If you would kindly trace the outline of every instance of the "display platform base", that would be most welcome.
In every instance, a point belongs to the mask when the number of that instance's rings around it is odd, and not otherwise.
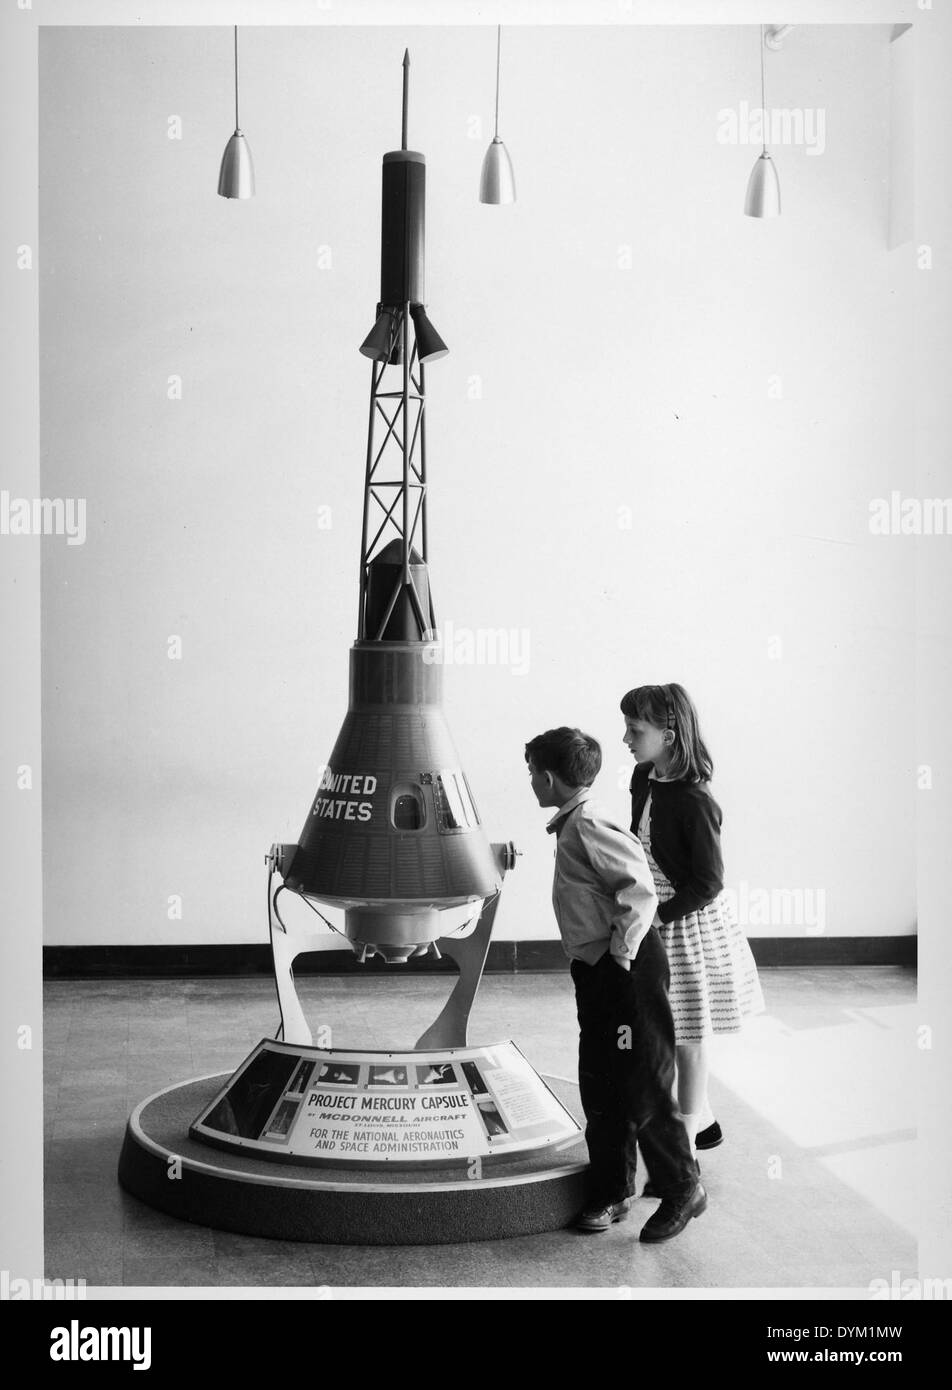
[[[189,1137],[190,1125],[229,1080],[227,1073],[178,1084],[142,1101],[130,1117],[119,1162],[119,1183],[135,1197],[173,1217],[224,1230],[275,1239],[334,1244],[420,1245],[503,1239],[565,1228],[583,1205],[587,1152],[583,1139],[558,1152],[551,1149],[509,1160],[500,1157],[481,1177],[471,1177],[459,1167],[412,1172],[382,1171],[369,1176],[360,1169],[273,1162],[214,1149]],[[551,1078],[548,1083],[567,1109],[578,1113],[578,1088]]]

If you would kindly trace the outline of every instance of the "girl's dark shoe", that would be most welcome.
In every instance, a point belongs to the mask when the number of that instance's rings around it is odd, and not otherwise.
[[[699,1150],[707,1150],[715,1148],[723,1143],[723,1135],[719,1123],[715,1120],[711,1125],[698,1133],[694,1146]]]
[[[686,1197],[664,1199],[642,1229],[640,1235],[641,1242],[650,1243],[659,1243],[671,1239],[680,1234],[691,1219],[697,1217],[707,1208],[707,1193],[699,1181],[692,1192]]]

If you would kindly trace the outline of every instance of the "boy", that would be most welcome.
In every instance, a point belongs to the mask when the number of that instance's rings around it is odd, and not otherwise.
[[[532,789],[540,806],[558,808],[547,829],[556,835],[553,906],[575,986],[579,1025],[579,1084],[590,1160],[588,1198],[574,1226],[582,1232],[601,1232],[628,1216],[633,1191],[638,1143],[661,1203],[641,1231],[641,1241],[658,1242],[673,1238],[708,1205],[684,1127],[676,1116],[672,1095],[675,1061],[674,1027],[667,995],[668,963],[657,929],[652,924],[658,902],[644,852],[636,838],[604,817],[591,799],[590,787],[602,765],[599,743],[579,730],[561,726],[533,738],[524,748]]]

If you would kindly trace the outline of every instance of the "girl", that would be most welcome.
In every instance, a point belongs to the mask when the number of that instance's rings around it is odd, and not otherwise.
[[[620,703],[625,719],[624,741],[637,762],[632,782],[632,832],[640,839],[654,878],[659,904],[655,922],[667,951],[670,967],[670,1002],[675,1024],[678,1105],[692,1148],[714,1148],[723,1140],[708,1103],[708,1041],[712,1034],[739,1032],[743,1017],[763,1010],[764,1004],[753,955],[723,890],[723,871],[720,844],[721,811],[708,788],[714,765],[699,731],[696,709],[682,685],[641,686],[628,692]]]

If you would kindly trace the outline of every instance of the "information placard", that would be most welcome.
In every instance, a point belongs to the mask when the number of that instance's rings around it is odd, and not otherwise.
[[[445,1166],[498,1155],[512,1156],[551,1145],[575,1142],[580,1127],[513,1043],[432,1053],[328,1051],[263,1040],[191,1127],[191,1136],[279,1160],[342,1165]]]

